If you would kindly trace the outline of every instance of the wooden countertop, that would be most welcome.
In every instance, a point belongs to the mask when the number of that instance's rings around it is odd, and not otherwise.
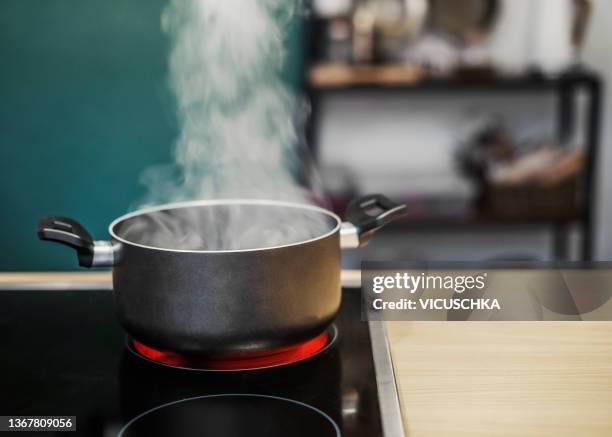
[[[386,322],[407,436],[411,437],[432,436],[612,436],[612,322]]]

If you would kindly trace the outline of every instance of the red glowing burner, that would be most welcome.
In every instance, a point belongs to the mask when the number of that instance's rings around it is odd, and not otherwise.
[[[135,340],[131,340],[134,351],[149,360],[165,365],[173,367],[203,370],[227,371],[236,370],[251,370],[279,366],[296,362],[310,357],[321,351],[329,345],[335,336],[326,331],[312,339],[292,345],[261,351],[233,352],[202,356],[184,355],[174,352],[154,349]]]

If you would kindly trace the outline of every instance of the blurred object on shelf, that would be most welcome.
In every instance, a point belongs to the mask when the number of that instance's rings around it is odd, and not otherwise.
[[[353,0],[313,0],[312,4],[312,8],[314,15],[319,21],[319,30],[318,57],[327,62],[347,62],[351,60],[352,56],[352,44],[353,38],[352,31],[351,17],[353,6]]]
[[[575,13],[575,17],[572,29],[572,44],[574,51],[574,61],[579,64],[580,61],[581,51],[591,18],[593,7],[592,0],[574,0]]]
[[[531,18],[531,12],[534,2],[531,0],[501,0],[501,12],[489,39],[489,51],[493,64],[498,68],[502,70],[514,73],[520,73],[528,69],[530,62],[529,55],[530,31],[533,24]]]
[[[567,68],[572,63],[572,28],[573,0],[539,0],[532,3],[532,37],[529,45],[531,52],[531,62],[546,73],[554,73]]]
[[[460,171],[480,185],[487,184],[491,167],[500,163],[509,162],[514,158],[516,151],[509,134],[502,120],[498,117],[488,115],[476,118],[468,123],[460,137],[459,144],[456,153],[457,160]]]
[[[326,30],[326,43],[324,47],[325,52],[324,56],[327,61],[332,63],[339,62],[345,62],[350,60],[352,55],[352,43],[351,26],[348,20],[342,16],[331,20],[327,23]]]
[[[340,86],[369,85],[379,84],[386,85],[413,84],[419,81],[422,77],[421,68],[418,66],[405,64],[393,65],[359,65],[337,64],[322,64],[313,67],[309,73],[309,83],[313,86],[322,88]]]
[[[405,57],[404,52],[408,44],[420,36],[426,22],[428,7],[428,0],[379,0],[374,3],[375,18],[374,23],[374,61],[379,62],[401,62]]]
[[[479,43],[484,39],[493,26],[498,13],[499,5],[499,0],[430,0],[429,29],[433,32],[446,35],[453,38],[459,42],[468,44]]]
[[[464,46],[460,53],[461,57],[457,70],[466,69],[481,70],[485,69],[491,71],[495,71],[490,61],[490,56],[486,42],[484,39],[481,43],[474,43]]]
[[[355,7],[352,20],[353,32],[352,61],[358,63],[372,63],[374,60],[374,29],[376,17],[373,2],[364,0],[358,3]]]
[[[347,16],[351,11],[353,7],[353,0],[312,0],[312,8],[315,15],[321,18],[333,19],[342,16]]]
[[[538,150],[527,154],[511,163],[498,167],[491,175],[490,182],[497,185],[504,185],[508,186],[515,185],[532,184],[541,187],[551,187],[567,179],[575,177],[583,170],[585,162],[584,153],[580,150],[565,150],[561,148],[553,146],[544,146]]]
[[[427,75],[433,77],[458,77],[457,72],[481,72],[486,70],[489,74],[484,79],[494,78],[496,74],[489,62],[490,58],[487,46],[481,43],[473,43],[468,45],[458,44],[456,39],[450,38],[443,34],[435,33],[427,33],[413,43],[405,53],[405,61],[413,64],[422,66]]]
[[[397,62],[404,60],[404,52],[408,43],[418,37],[425,26],[428,8],[428,0],[360,0],[355,3],[352,21],[353,27],[353,61],[357,63],[390,62]]]
[[[585,169],[586,159],[584,152],[581,150],[571,150],[561,155],[554,165],[539,177],[539,184],[544,187],[551,187],[559,184],[566,180],[576,177]]]
[[[415,42],[406,53],[406,59],[410,62],[416,65],[421,65],[428,75],[435,76],[444,76],[450,73],[460,62],[460,52],[456,46],[447,37],[446,39],[443,35],[428,33]]]
[[[553,168],[564,152],[558,147],[544,147],[534,152],[528,153],[510,162],[493,165],[489,175],[488,182],[495,185],[506,186],[514,186],[528,184],[533,184],[538,185],[539,178],[541,177]]]
[[[454,74],[461,70],[477,70],[490,69],[490,54],[486,43],[495,25],[499,11],[499,4],[501,0],[430,0],[431,8],[428,23],[428,32],[423,39],[437,37],[437,46],[431,43],[422,46],[418,43],[411,47],[409,57],[415,51],[417,56],[425,61],[430,69],[431,74],[436,75]],[[446,47],[443,47],[442,41],[446,41]]]
[[[520,74],[532,67],[549,74],[554,74],[569,67],[573,61],[577,61],[579,52],[586,33],[593,4],[588,0],[501,0],[501,4],[499,20],[494,27],[489,43],[489,50],[492,62],[499,69],[511,73]]]

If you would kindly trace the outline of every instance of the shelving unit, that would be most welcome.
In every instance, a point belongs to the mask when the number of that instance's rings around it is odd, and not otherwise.
[[[597,73],[581,68],[575,68],[554,76],[533,73],[522,76],[503,76],[489,70],[461,72],[445,77],[429,77],[419,66],[401,65],[361,66],[341,65],[313,65],[306,78],[303,91],[310,101],[311,113],[307,126],[307,140],[316,159],[318,148],[318,131],[322,122],[319,111],[319,102],[322,96],[341,93],[359,93],[373,98],[384,93],[405,94],[408,100],[411,93],[449,93],[458,92],[489,93],[511,93],[518,92],[547,93],[554,92],[557,97],[557,131],[560,144],[565,144],[571,137],[577,124],[577,97],[581,92],[588,100],[585,113],[586,138],[584,138],[585,167],[581,179],[576,216],[546,217],[535,220],[514,218],[508,221],[498,217],[488,217],[479,210],[460,217],[439,217],[431,216],[409,217],[404,224],[412,228],[425,226],[463,229],[467,226],[474,228],[502,225],[547,226],[554,236],[552,251],[556,260],[567,260],[569,256],[569,235],[573,224],[579,227],[581,236],[580,261],[589,261],[593,259],[594,219],[596,209],[596,161],[599,154],[599,138],[602,101],[602,81]]]

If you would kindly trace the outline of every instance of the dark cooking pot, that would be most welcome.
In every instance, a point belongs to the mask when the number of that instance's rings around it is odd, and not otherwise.
[[[76,249],[80,265],[86,267],[112,267],[115,306],[119,321],[131,337],[149,346],[185,353],[217,353],[258,350],[286,345],[312,338],[322,332],[331,323],[340,305],[340,249],[364,245],[375,230],[404,214],[405,206],[395,204],[379,194],[352,201],[347,210],[348,222],[342,222],[338,216],[322,208],[303,204],[263,200],[219,200],[176,203],[147,208],[120,217],[109,225],[110,241],[93,241],[89,233],[76,221],[62,217],[44,217],[38,225],[39,239],[58,242]]]

